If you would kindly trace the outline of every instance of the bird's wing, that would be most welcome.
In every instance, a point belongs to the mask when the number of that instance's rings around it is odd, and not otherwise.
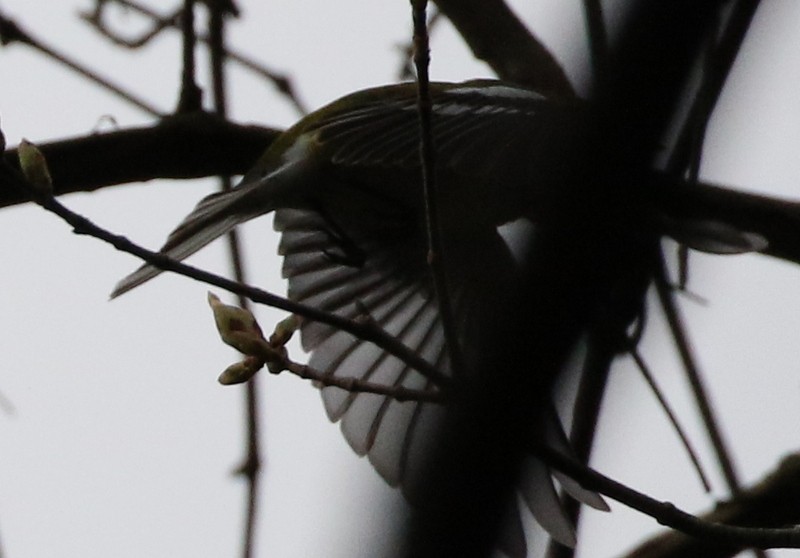
[[[521,177],[537,176],[553,159],[552,150],[575,138],[575,132],[585,116],[580,104],[573,102],[554,102],[532,91],[495,81],[483,81],[458,84],[432,84],[432,130],[435,142],[437,162],[443,166],[470,177],[504,175],[510,168]],[[411,84],[382,90],[382,94],[371,100],[370,91],[359,93],[360,98],[338,104],[342,109],[323,114],[308,131],[315,131],[319,142],[333,163],[345,166],[364,166],[413,167],[419,165],[419,127],[415,87]]]
[[[348,318],[367,317],[447,376],[450,372],[439,313],[425,269],[413,268],[414,263],[400,258],[384,258],[380,246],[364,242],[359,247],[365,254],[362,265],[353,266],[332,255],[338,248],[325,219],[312,211],[282,209],[275,212],[275,226],[282,234],[280,252],[284,257],[283,274],[288,279],[290,298]],[[401,487],[413,503],[416,476],[442,421],[443,407],[436,403],[405,400],[369,393],[356,393],[335,387],[322,387],[322,396],[329,419],[340,422],[342,431],[350,446],[360,455],[366,455],[377,471],[389,484]],[[328,376],[339,378],[353,378],[372,383],[431,393],[438,393],[436,382],[370,343],[323,324],[308,322],[302,325],[301,338],[304,349],[312,352],[310,366]],[[453,294],[458,324],[497,323],[487,316],[497,304],[486,292],[487,281],[497,282],[515,275],[513,258],[497,233],[455,253],[449,252],[449,258],[472,260],[459,263],[461,281]],[[526,470],[530,474],[520,487],[526,503],[555,539],[566,544],[575,544],[573,527],[561,507],[550,474],[544,466],[532,459]],[[554,413],[548,426],[558,430],[547,438],[560,441],[566,438]],[[596,504],[597,495],[577,492],[577,496],[588,503]],[[461,330],[462,337],[475,339],[479,333]]]

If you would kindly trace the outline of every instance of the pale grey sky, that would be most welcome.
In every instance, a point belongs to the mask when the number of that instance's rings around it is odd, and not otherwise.
[[[64,224],[33,206],[0,210],[1,393],[15,405],[13,416],[0,414],[0,536],[7,557],[40,556],[123,557],[226,556],[238,553],[244,486],[230,475],[243,455],[241,391],[216,384],[217,374],[238,357],[217,341],[203,285],[168,275],[110,304],[106,298],[115,282],[138,263],[91,239],[73,236]],[[692,290],[709,300],[707,307],[686,301],[690,330],[744,478],[756,480],[785,453],[796,450],[800,407],[796,332],[800,330],[800,270],[759,256],[721,257],[696,256],[692,260]],[[369,549],[386,534],[386,521],[403,510],[400,496],[383,485],[368,463],[352,454],[335,426],[327,422],[316,390],[300,379],[262,376],[265,471],[257,547],[260,557],[371,557]],[[800,4],[791,0],[766,0],[712,123],[703,174],[711,180],[800,199],[800,112],[795,108],[800,76]],[[304,100],[313,108],[349,91],[394,80],[399,58],[396,45],[406,42],[411,24],[406,0],[287,1],[266,3],[242,0],[244,19],[230,26],[231,43],[276,68],[290,70]],[[151,119],[19,45],[0,50],[0,124],[11,146],[24,137],[37,142],[91,132],[102,115],[111,115],[121,127],[148,124]],[[709,505],[668,425],[629,365],[614,374],[595,462],[598,469],[693,511]],[[175,104],[179,76],[177,35],[169,34],[134,56],[107,45],[75,17],[89,1],[3,0],[0,7],[42,38],[108,74],[166,111]],[[156,248],[168,232],[215,183],[162,181],[64,198],[68,206],[145,245]],[[583,31],[578,1],[520,0],[513,3],[576,76],[581,74],[586,51],[572,48]],[[613,504],[613,514],[588,513],[581,558],[609,558],[657,526],[651,519]],[[232,68],[231,117],[241,121],[286,127],[296,118],[290,107],[262,83]],[[673,355],[657,318],[649,329],[643,351],[696,440],[703,440]],[[260,286],[283,293],[270,218],[245,226],[250,278]],[[471,58],[450,29],[442,27],[433,42],[433,78],[457,80],[491,75]],[[199,266],[226,271],[222,244],[207,248],[193,260]],[[258,315],[265,327],[283,317],[279,312],[259,308]]]

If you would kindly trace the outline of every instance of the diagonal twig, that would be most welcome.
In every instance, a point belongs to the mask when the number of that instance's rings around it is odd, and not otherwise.
[[[451,388],[452,380],[394,337],[366,322],[353,321],[273,294],[261,289],[233,281],[172,259],[160,253],[145,249],[122,236],[114,234],[67,208],[52,196],[43,196],[30,194],[43,209],[55,214],[69,224],[76,234],[87,235],[112,245],[118,250],[132,255],[162,270],[174,272],[201,282],[218,287],[237,295],[242,294],[252,301],[296,314],[310,320],[320,322],[345,331],[364,341],[371,342],[419,372],[434,383],[439,389],[446,390]],[[22,178],[18,177],[16,185],[23,188],[28,188]]]
[[[16,22],[0,14],[0,44],[7,45],[13,43],[24,44],[44,54],[59,63],[71,69],[107,91],[112,93],[143,111],[153,116],[163,116],[163,113],[154,106],[94,71],[76,60],[48,45],[40,39],[33,36]]]

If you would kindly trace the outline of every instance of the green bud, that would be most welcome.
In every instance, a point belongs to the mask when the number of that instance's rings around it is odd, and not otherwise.
[[[255,357],[247,357],[245,360],[234,364],[228,367],[218,378],[218,382],[223,385],[232,385],[244,383],[249,380],[260,370],[263,365],[263,361]]]
[[[230,346],[247,355],[263,357],[271,352],[271,348],[267,342],[254,316],[248,310],[224,304],[218,297],[209,292],[208,300],[213,312],[217,328],[223,341]]]
[[[276,326],[273,333],[270,337],[269,341],[272,347],[277,347],[285,345],[291,338],[295,332],[299,329],[301,320],[298,316],[293,314],[288,317],[280,321]]]
[[[23,139],[17,149],[21,169],[23,174],[37,194],[48,197],[53,195],[52,180],[46,160],[43,154],[34,144]]]

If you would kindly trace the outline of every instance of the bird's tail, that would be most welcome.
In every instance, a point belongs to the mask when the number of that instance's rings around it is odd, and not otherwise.
[[[264,204],[263,199],[257,200],[261,203],[250,203],[255,184],[250,186],[238,187],[230,191],[212,194],[201,200],[194,209],[169,236],[159,252],[177,261],[183,260],[199,250],[217,238],[232,230],[237,225],[254,217],[273,211],[273,207]],[[162,270],[150,264],[146,264],[121,280],[110,295],[112,299],[125,293],[157,276]]]

